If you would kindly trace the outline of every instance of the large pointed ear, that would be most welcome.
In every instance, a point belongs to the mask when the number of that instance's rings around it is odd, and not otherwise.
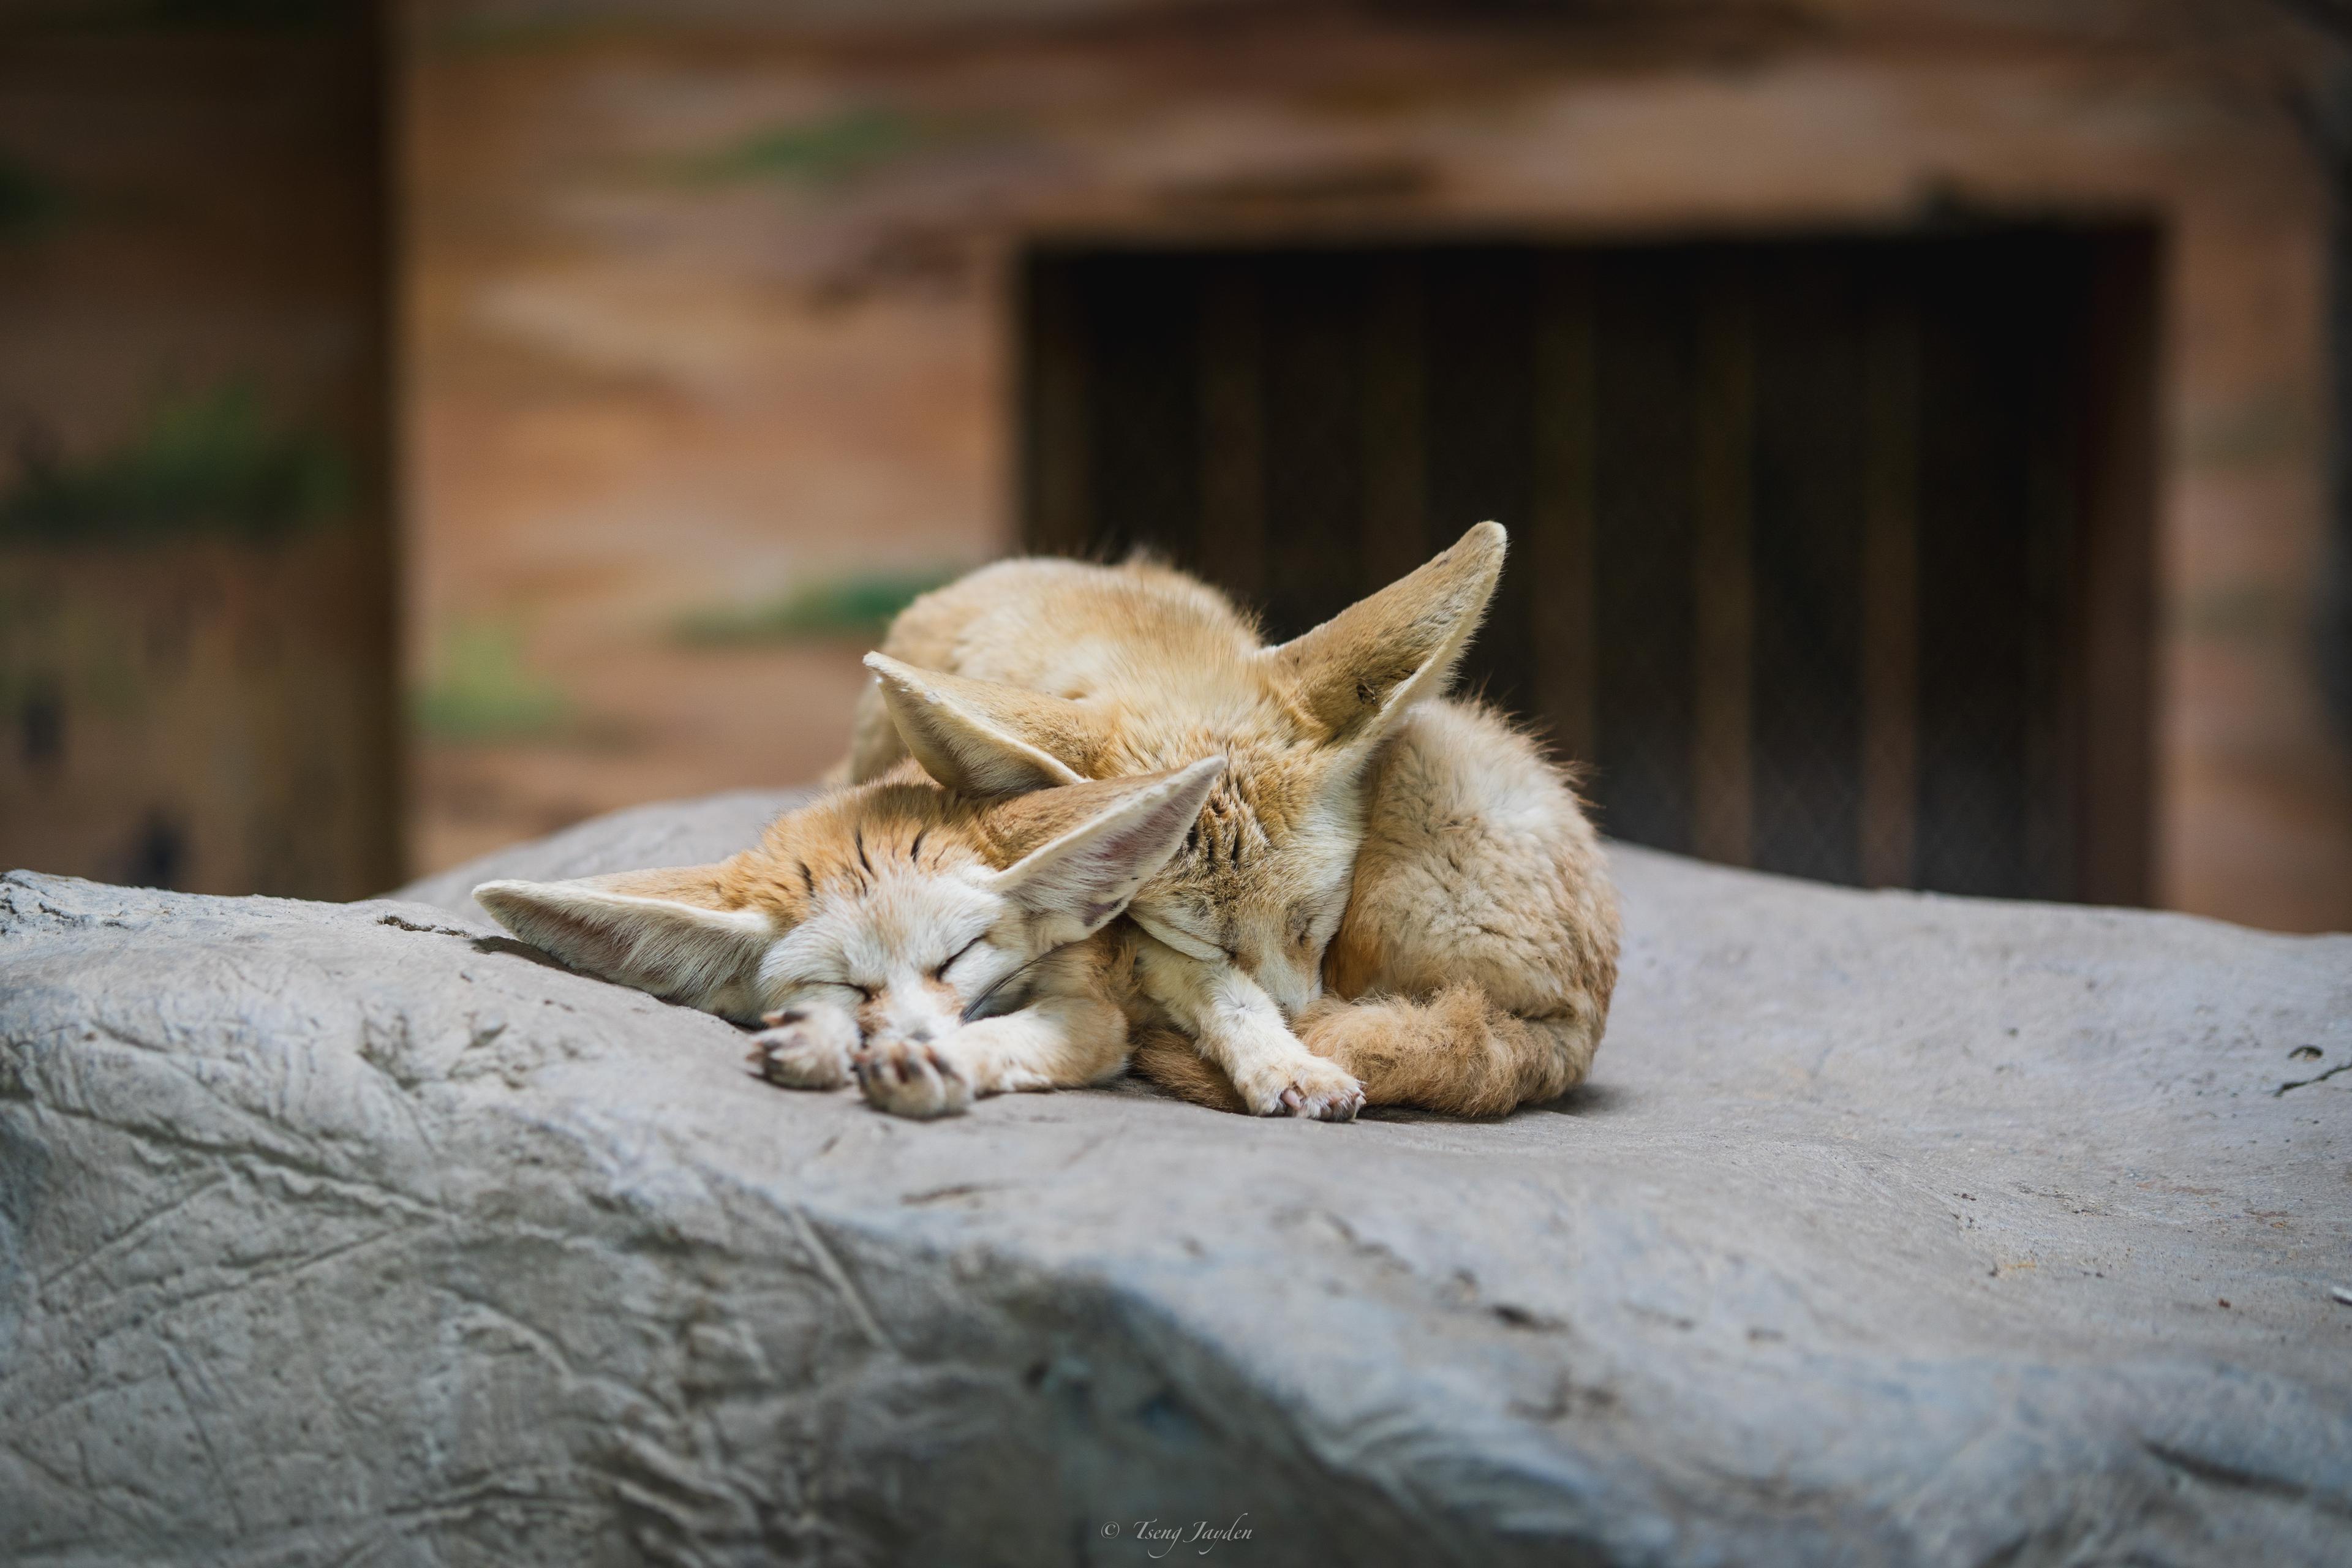
[[[1002,814],[1016,818],[995,825],[1000,835],[1016,841],[1053,835],[995,876],[994,889],[1032,912],[1042,943],[1056,946],[1089,935],[1118,915],[1182,844],[1225,766],[1223,757],[1212,757],[1171,773],[1073,786],[1028,796],[1008,805]]]
[[[716,866],[612,875],[556,882],[492,881],[475,888],[474,898],[514,935],[588,973],[730,1017],[756,1016],[758,970],[762,957],[779,933],[768,914],[726,904],[720,890]]]
[[[1308,632],[1259,656],[1271,663],[1322,739],[1336,746],[1378,739],[1411,703],[1441,691],[1493,595],[1503,563],[1507,535],[1497,523],[1481,522],[1425,565]]]
[[[1086,775],[1070,759],[1086,760],[1098,746],[1097,720],[1077,703],[1007,686],[919,669],[877,652],[866,657],[897,730],[925,771],[939,784],[962,794],[989,797],[1080,782]]]

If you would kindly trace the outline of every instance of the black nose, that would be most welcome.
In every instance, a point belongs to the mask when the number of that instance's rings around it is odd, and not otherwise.
[[[928,1026],[919,1026],[908,1032],[906,1037],[909,1043],[926,1045],[932,1042],[933,1037],[931,1030]]]

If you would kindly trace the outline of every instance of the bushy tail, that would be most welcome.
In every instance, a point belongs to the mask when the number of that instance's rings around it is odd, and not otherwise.
[[[1475,985],[1456,984],[1423,1002],[1391,997],[1321,1003],[1297,1020],[1300,1037],[1311,1051],[1339,1062],[1363,1083],[1368,1104],[1408,1106],[1462,1116],[1501,1116],[1521,1104],[1552,1100],[1583,1080],[1597,1048],[1602,1020],[1598,1016],[1520,1017],[1497,1005]]]
[[[1522,1104],[1554,1099],[1584,1079],[1597,1048],[1602,1021],[1598,1016],[1527,1018],[1502,1010],[1475,985],[1454,985],[1424,1002],[1388,998],[1319,1003],[1298,1019],[1298,1035],[1310,1051],[1338,1062],[1364,1085],[1367,1104],[1404,1106],[1463,1116],[1503,1116]],[[1222,1110],[1243,1111],[1244,1105],[1220,1068],[1203,1058],[1181,1033],[1157,1026],[1141,1034],[1130,1060],[1137,1073],[1180,1099]]]
[[[1177,1098],[1221,1110],[1245,1112],[1247,1108],[1223,1070],[1200,1055],[1187,1037],[1171,1028],[1157,1026],[1139,1032],[1129,1058],[1131,1069],[1157,1087]]]

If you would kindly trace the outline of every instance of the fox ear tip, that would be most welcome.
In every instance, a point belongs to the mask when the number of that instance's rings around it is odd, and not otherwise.
[[[478,885],[471,889],[471,898],[498,922],[512,930],[512,921],[529,916],[535,906],[534,896],[538,890],[532,883],[514,879],[495,879]]]
[[[1228,760],[1223,754],[1215,754],[1197,761],[1179,770],[1176,775],[1177,782],[1188,785],[1202,780],[1212,780],[1223,774],[1228,768]]]

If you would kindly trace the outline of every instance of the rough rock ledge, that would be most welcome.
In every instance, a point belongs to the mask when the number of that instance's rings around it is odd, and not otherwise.
[[[754,1081],[729,1026],[541,963],[499,937],[463,890],[489,872],[552,875],[708,858],[746,842],[782,796],[739,795],[610,817],[383,900],[346,906],[173,895],[22,873],[0,880],[0,1560],[15,1563],[2352,1563],[2352,939],[2273,937],[2181,917],[1830,890],[1620,847],[1628,963],[1595,1082],[1565,1101],[1487,1125],[1396,1115],[1343,1127],[1219,1116],[1129,1089],[999,1100],[926,1126]],[[1136,1539],[1144,1521],[1242,1526],[1223,1543]]]

